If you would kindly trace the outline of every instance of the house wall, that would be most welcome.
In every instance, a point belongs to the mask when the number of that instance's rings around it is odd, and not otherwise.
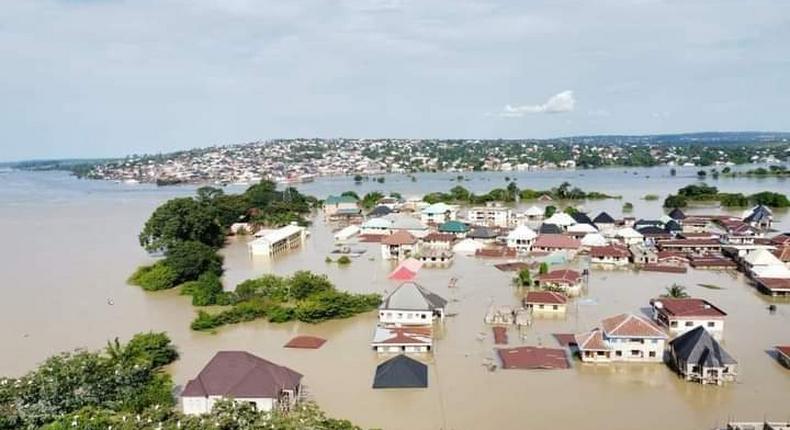
[[[611,349],[611,360],[615,362],[617,361],[628,362],[662,362],[665,348],[665,339],[605,337],[605,338]]]
[[[424,325],[431,324],[433,320],[433,312],[429,310],[418,311],[412,310],[403,310],[385,309],[379,311],[379,321],[384,324],[407,325]]]
[[[416,246],[411,244],[403,245],[395,245],[395,246],[383,244],[381,246],[382,258],[386,260],[402,260],[408,258],[416,253]]]
[[[207,397],[182,397],[182,409],[185,415],[196,415],[209,413],[213,407],[215,403],[224,398],[221,396],[211,396]],[[276,404],[276,400],[269,398],[247,398],[243,399],[234,399],[235,402],[240,403],[254,403],[257,410],[264,411],[269,411],[273,409]]]
[[[398,345],[382,344],[374,345],[374,351],[381,353],[419,353],[430,352],[431,349],[429,345]]]
[[[527,308],[533,310],[533,312],[550,313],[562,313],[566,312],[566,304],[543,304],[527,303]]]
[[[697,327],[701,326],[718,341],[722,340],[724,328],[724,320],[720,319],[703,319],[681,318],[670,318],[668,326],[664,321],[658,320],[668,327],[671,337],[676,337],[685,333]]]
[[[506,242],[508,247],[517,249],[519,251],[527,251],[531,250],[533,244],[535,239],[508,238]]]
[[[468,212],[467,217],[470,222],[491,227],[505,227],[509,226],[511,215],[510,210],[504,209],[481,209],[475,210],[473,209]]]
[[[599,264],[621,266],[625,266],[629,264],[628,258],[623,258],[607,256],[602,257],[591,257],[590,263],[595,264]]]

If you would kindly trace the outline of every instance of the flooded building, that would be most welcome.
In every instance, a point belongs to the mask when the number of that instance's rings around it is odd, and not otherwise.
[[[251,256],[263,256],[272,257],[283,253],[289,250],[301,247],[304,242],[307,233],[305,228],[297,225],[289,225],[276,230],[262,230],[256,233],[258,238],[248,243],[248,249]]]
[[[675,337],[681,335],[698,327],[704,327],[716,340],[721,340],[723,336],[726,313],[706,300],[694,298],[660,298],[651,300],[654,321],[668,329],[670,336]]]
[[[725,350],[721,346],[708,332],[704,327],[698,327],[678,337],[670,342],[670,361],[673,367],[688,381],[698,382],[704,384],[713,384],[720,385],[725,382],[734,382],[737,372],[737,361]]]
[[[662,362],[663,358],[667,336],[661,329],[645,317],[632,314],[622,314],[602,320],[601,328],[596,328],[589,332],[578,335],[575,338],[583,362]]]

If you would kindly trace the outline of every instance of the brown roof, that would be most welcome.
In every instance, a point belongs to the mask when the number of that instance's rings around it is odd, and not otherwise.
[[[403,245],[412,244],[416,243],[416,238],[406,230],[397,230],[396,232],[382,239],[380,243],[387,245]]]
[[[685,254],[678,252],[662,250],[657,252],[657,259],[660,261],[664,260],[668,260],[687,261],[687,258]]]
[[[495,246],[475,250],[475,257],[490,257],[494,258],[503,257],[515,257],[517,253],[517,249],[513,248]]]
[[[776,245],[783,246],[790,246],[790,233],[782,233],[770,239],[771,243]]]
[[[785,262],[790,262],[790,246],[785,246],[785,247],[778,249],[774,251],[774,254],[780,261]]]
[[[499,326],[493,327],[493,331],[495,342],[495,344],[500,345],[504,345],[508,344],[508,340],[507,329],[504,327]]]
[[[524,300],[525,304],[533,303],[544,304],[567,304],[567,298],[563,294],[555,292],[549,291],[529,291]]]
[[[562,333],[555,333],[553,335],[558,342],[561,346],[570,346],[568,345],[576,344],[576,339],[574,334]]]
[[[417,344],[430,343],[430,340],[425,339],[432,337],[432,329],[429,327],[393,327],[388,329],[393,336],[389,338],[382,340],[381,343],[394,344]]]
[[[724,311],[708,302],[707,300],[694,298],[657,298],[650,302],[661,312],[674,317],[723,317],[727,315]],[[660,303],[660,307],[655,306]]]
[[[530,265],[526,263],[522,262],[513,262],[509,263],[496,264],[494,265],[498,270],[505,271],[519,271],[530,267]]]
[[[765,288],[771,290],[785,290],[790,291],[790,278],[756,278],[756,281],[760,284]]]
[[[653,272],[672,273],[686,273],[688,269],[684,266],[681,266],[669,264],[658,264],[648,263],[640,266],[641,270]]]
[[[786,346],[776,346],[776,350],[782,354],[783,354],[788,357],[790,357],[790,345]]]
[[[674,239],[674,240],[661,241],[659,246],[663,247],[672,246],[687,246],[691,247],[700,246],[720,246],[721,244],[718,240],[714,239]]]
[[[426,235],[423,239],[423,241],[428,242],[453,242],[456,238],[455,234],[449,233],[443,233],[433,232]]]
[[[567,269],[560,270],[555,270],[538,276],[539,282],[550,282],[567,283],[574,284],[578,282],[581,278],[581,274],[573,270]]]
[[[593,257],[605,257],[626,258],[630,257],[630,252],[625,247],[612,245],[608,245],[606,246],[594,246],[590,248],[590,255]]]
[[[570,366],[564,349],[527,346],[522,347],[497,349],[497,351],[502,363],[503,369],[568,369]]]
[[[538,248],[568,249],[577,249],[581,246],[581,242],[573,237],[561,234],[542,234],[537,237],[533,247]]]
[[[321,347],[326,341],[326,339],[314,336],[299,336],[295,337],[283,346],[289,348],[312,349],[317,349]]]
[[[575,335],[575,343],[578,345],[579,349],[586,350],[608,350],[610,349],[603,340],[603,334],[599,328],[595,328],[589,332]]]
[[[667,338],[666,334],[657,326],[652,322],[644,317],[632,314],[622,314],[602,320],[602,324],[603,330],[606,336],[627,337],[656,337]]]
[[[217,396],[239,398],[277,398],[284,389],[293,390],[297,388],[302,378],[301,374],[283,366],[278,365],[244,351],[219,351],[198,375],[195,379],[189,381],[181,395],[183,397],[198,397]]]

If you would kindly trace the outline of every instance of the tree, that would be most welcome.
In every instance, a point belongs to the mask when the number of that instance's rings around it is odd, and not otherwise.
[[[384,195],[380,192],[375,191],[365,194],[361,201],[362,206],[367,209],[373,208],[377,202],[384,198]]]
[[[528,287],[532,285],[532,281],[531,274],[529,268],[524,268],[518,272],[516,279],[516,283],[520,286],[524,287]]]
[[[671,168],[670,171],[670,176],[676,176],[677,171],[676,170],[675,168]]]
[[[567,206],[569,207],[564,208],[563,212],[569,215],[573,215],[579,212],[576,208],[572,206]]]
[[[748,206],[749,202],[747,197],[740,193],[720,193],[719,196],[719,200],[722,206],[729,207],[743,207]]]
[[[289,296],[295,299],[303,299],[307,297],[322,292],[334,290],[334,287],[325,275],[320,275],[307,271],[297,271],[292,275],[288,281],[289,289],[290,293]]]
[[[351,197],[358,201],[360,200],[360,198],[358,194],[354,191],[349,190],[342,193],[341,192],[341,196],[346,197]]]
[[[674,282],[671,286],[666,288],[666,293],[662,294],[662,297],[673,298],[685,298],[689,297],[686,291],[685,287],[675,283]]]
[[[784,208],[790,206],[790,202],[786,195],[780,193],[764,191],[766,192],[757,193],[749,196],[749,200],[756,204],[760,204],[771,207],[778,208]]]
[[[224,242],[224,234],[223,229],[216,219],[214,213],[209,206],[203,205],[191,198],[177,198],[168,201],[156,209],[148,220],[139,236],[140,245],[149,251],[158,251],[165,250],[177,243],[183,241],[196,241],[215,248],[220,247]]]
[[[707,174],[708,173],[704,170],[700,170],[697,172],[697,176],[700,178],[705,178]]]
[[[509,195],[509,199],[511,200],[515,200],[519,195],[519,189],[516,183],[514,182],[510,182],[507,187],[507,191]]]
[[[633,204],[629,202],[625,202],[623,205],[622,210],[624,212],[629,212],[633,211]]]
[[[687,206],[688,204],[686,197],[678,195],[669,194],[663,203],[663,207],[668,208],[682,208]]]
[[[555,206],[549,205],[545,207],[544,212],[544,217],[547,218],[551,217],[555,212],[556,214],[557,209]]]
[[[539,274],[542,275],[548,273],[549,269],[549,266],[547,262],[542,262],[539,267]]]
[[[462,186],[458,185],[451,188],[449,192],[452,197],[452,200],[460,202],[468,202],[470,198],[471,194],[469,190]]]
[[[348,256],[342,255],[344,256],[339,257],[337,261],[338,264],[341,265],[346,265],[351,264],[352,261],[351,260]]]
[[[173,288],[177,284],[178,274],[171,268],[161,261],[149,266],[143,266],[137,269],[128,280],[128,284],[140,286],[147,291],[155,291]]]
[[[182,283],[188,281],[197,280],[203,273],[210,273],[218,276],[222,274],[222,266],[223,260],[221,256],[216,253],[214,249],[199,242],[191,241],[177,243],[169,248],[165,254],[164,264],[172,269],[176,275],[176,283]]]

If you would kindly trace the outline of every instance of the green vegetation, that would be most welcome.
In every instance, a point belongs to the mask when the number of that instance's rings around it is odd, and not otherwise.
[[[675,283],[670,286],[666,288],[666,292],[660,296],[670,298],[685,298],[689,297],[685,287]]]
[[[520,287],[528,287],[532,286],[533,282],[531,274],[529,268],[525,268],[520,270],[517,275],[514,279],[515,284]]]
[[[316,323],[331,319],[346,318],[375,309],[380,303],[381,297],[377,294],[354,294],[337,291],[330,281],[324,276],[305,271],[298,271],[290,277],[285,278],[274,275],[267,275],[240,283],[234,292],[228,294],[232,296],[232,307],[215,313],[200,311],[191,326],[195,330],[201,331],[213,329],[222,326],[266,317],[269,321],[278,323],[296,320],[311,323]]]
[[[19,378],[0,378],[0,429],[91,430],[201,430],[209,427],[221,430],[269,430],[278,429],[353,430],[359,428],[347,421],[329,418],[312,403],[302,404],[287,412],[259,412],[247,403],[235,403],[229,400],[218,402],[210,414],[202,416],[186,416],[175,409],[174,385],[169,375],[162,368],[178,359],[178,352],[164,333],[136,334],[128,343],[122,344],[116,339],[100,352],[78,351],[58,354],[45,360],[38,368]]]
[[[339,258],[338,257],[337,263],[340,265],[346,265],[351,264],[352,261],[351,260],[349,257],[344,255]]]
[[[703,288],[714,290],[720,290],[724,289],[724,288],[717,285],[711,284],[702,283],[698,283],[697,285]]]
[[[633,208],[633,204],[629,202],[625,202],[622,207],[622,211],[625,212],[632,212],[634,207]]]
[[[544,195],[559,200],[605,199],[620,197],[598,192],[586,192],[577,187],[572,187],[570,183],[566,182],[557,187],[547,190],[520,189],[515,182],[509,182],[507,188],[495,188],[485,194],[477,195],[472,193],[464,187],[457,185],[445,193],[439,192],[430,193],[422,197],[424,201],[430,203],[444,202],[449,203],[481,204],[489,202],[514,202],[518,199],[523,200],[535,200]]]
[[[128,280],[130,284],[139,286],[148,291],[154,291],[173,288],[180,284],[192,281],[197,281],[202,274],[210,274],[217,276],[222,275],[222,257],[217,254],[213,248],[199,242],[189,241],[187,242],[176,242],[168,248],[163,259],[152,265],[140,267]]]
[[[790,169],[782,165],[770,165],[767,169],[763,167],[752,169],[746,171],[736,172],[731,171],[729,168],[725,168],[722,173],[728,176],[742,176],[765,177],[773,176],[778,177],[790,176]]]
[[[739,193],[720,193],[716,187],[705,185],[707,184],[703,183],[698,185],[689,185],[678,190],[677,196],[671,194],[664,200],[664,207],[669,208],[675,208],[686,207],[688,203],[693,201],[700,202],[717,202],[726,207],[744,207],[750,204],[762,204],[766,206],[777,208],[790,207],[790,201],[785,194],[766,191],[746,196]]]
[[[549,205],[545,207],[544,212],[544,218],[548,218],[550,217],[557,212],[557,208],[556,207],[552,205]]]
[[[539,267],[539,274],[542,275],[548,273],[549,269],[549,267],[548,263],[544,262],[542,262]]]
[[[648,194],[644,196],[643,199],[647,201],[655,201],[659,199],[659,196],[655,194]]]

